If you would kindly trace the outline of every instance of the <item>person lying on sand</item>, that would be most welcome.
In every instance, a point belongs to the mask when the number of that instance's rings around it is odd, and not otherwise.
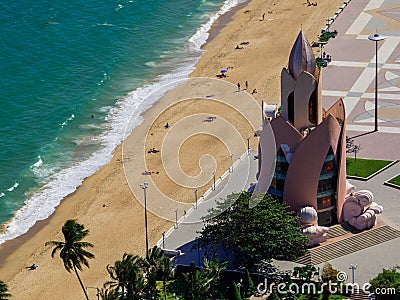
[[[150,153],[157,153],[161,151],[154,148],[151,149],[147,152]]]
[[[30,270],[34,270],[38,268],[39,267],[35,264],[31,264],[33,265],[26,267]]]

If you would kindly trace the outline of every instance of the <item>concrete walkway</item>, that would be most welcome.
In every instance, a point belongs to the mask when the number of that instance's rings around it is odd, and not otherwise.
[[[182,218],[178,221],[178,225],[172,228],[159,240],[158,245],[163,248],[168,249],[175,249],[180,250],[185,254],[177,258],[176,262],[182,264],[189,264],[193,261],[197,265],[201,265],[202,255],[197,251],[191,251],[192,244],[199,231],[202,229],[204,224],[200,218],[207,215],[209,209],[216,207],[216,202],[226,198],[230,194],[247,190],[256,180],[255,176],[258,168],[258,160],[253,157],[257,154],[252,151],[249,153],[244,153],[239,161],[234,164],[233,172],[226,171],[227,177],[216,185],[216,188],[202,202],[198,204],[197,209],[193,209],[188,213],[186,217]]]

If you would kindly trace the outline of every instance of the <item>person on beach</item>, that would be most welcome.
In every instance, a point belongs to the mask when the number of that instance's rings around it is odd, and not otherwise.
[[[262,17],[262,21],[264,21],[265,17],[265,13],[263,13]]]
[[[238,92],[240,92],[241,88],[240,83],[237,83]]]
[[[245,89],[248,90],[248,81],[246,79],[245,84]]]
[[[256,88],[255,90],[254,88],[251,94],[256,94],[257,92]]]
[[[167,129],[171,127],[170,126],[168,122],[167,122],[165,126],[163,127]]]

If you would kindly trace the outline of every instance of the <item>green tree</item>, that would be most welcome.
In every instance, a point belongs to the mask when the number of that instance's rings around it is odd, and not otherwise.
[[[393,267],[390,269],[385,269],[374,278],[370,280],[371,288],[372,286],[372,291],[376,291],[378,288],[383,290],[383,289],[387,291],[390,287],[391,288],[395,289],[396,293],[396,295],[387,295],[390,296],[386,299],[398,299],[400,288],[400,271],[399,273],[400,266],[395,266],[397,267]],[[383,299],[385,297],[379,296],[378,295],[378,299],[382,298]]]
[[[99,295],[102,300],[118,300],[122,298],[123,296],[120,292],[114,289],[109,289],[104,287],[99,291]]]
[[[84,293],[87,300],[89,300],[85,287],[79,275],[78,270],[82,271],[82,264],[89,268],[88,259],[94,258],[94,255],[86,250],[84,248],[91,248],[94,246],[90,243],[81,241],[89,234],[89,230],[85,229],[83,225],[79,224],[76,220],[67,220],[62,228],[62,232],[64,236],[64,241],[50,241],[45,243],[45,245],[50,245],[55,246],[51,254],[53,258],[57,251],[60,251],[60,258],[62,259],[65,269],[69,272],[74,271],[82,288]]]
[[[285,206],[279,203],[269,195],[262,196],[256,206],[251,207],[254,201],[251,197],[251,193],[243,192],[240,194],[233,194],[227,197],[225,201],[218,202],[216,208],[209,211],[209,215],[204,218],[205,226],[201,232],[197,242],[197,247],[205,248],[214,253],[222,246],[225,251],[229,254],[233,254],[236,258],[235,265],[251,268],[257,263],[263,259],[270,259],[293,260],[304,254],[307,241],[307,237],[302,235],[297,224],[297,217],[292,213],[287,211]]]
[[[11,295],[12,294],[8,293],[8,287],[4,282],[0,280],[0,299],[2,300],[6,300],[10,299]]]
[[[179,279],[183,281],[180,285],[182,289],[181,293],[183,294],[185,300],[197,300],[212,299],[215,295],[220,281],[220,277],[222,273],[226,268],[226,262],[220,263],[214,259],[210,261],[204,258],[204,268],[198,269],[193,262],[191,264],[187,273],[182,274],[183,278]]]
[[[232,282],[232,290],[231,288],[232,296],[231,295],[232,299],[233,300],[242,300],[242,298],[239,291],[237,284],[233,281]]]
[[[245,274],[244,287],[245,291],[245,295],[246,297],[250,297],[256,290],[255,286],[254,285],[253,281],[250,275],[248,270],[246,268]]]
[[[148,251],[146,258],[146,281],[145,288],[144,292],[146,296],[146,299],[152,300],[158,298],[157,281],[162,279],[162,270],[164,255],[164,251],[160,247],[155,246]]]
[[[107,270],[112,280],[105,283],[105,286],[113,289],[121,293],[121,299],[133,300],[137,300],[141,299],[143,294],[145,290],[145,284],[146,284],[144,275],[146,270],[146,263],[144,259],[138,256],[130,254],[124,253],[122,259],[115,262],[113,266],[108,265]]]
[[[329,283],[337,283],[338,281],[337,277],[338,271],[339,270],[334,269],[330,263],[325,263],[322,270],[321,275],[321,282],[326,284],[323,287],[322,295],[322,300],[326,300],[329,299],[329,296],[331,293],[329,289]]]
[[[162,262],[160,269],[161,275],[161,279],[163,283],[163,286],[164,300],[167,300],[167,291],[166,286],[167,282],[173,275],[173,269],[174,271],[173,265],[171,261],[168,257],[163,257]]]

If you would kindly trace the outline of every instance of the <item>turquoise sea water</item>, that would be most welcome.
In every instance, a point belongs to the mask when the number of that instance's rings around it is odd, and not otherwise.
[[[241,0],[167,0],[81,1],[39,0],[31,2],[16,0],[12,1],[0,1],[0,42],[0,66],[1,71],[0,94],[0,224],[7,223],[7,230],[0,235],[0,243],[24,233],[38,220],[47,218],[64,197],[74,191],[83,179],[108,162],[116,145],[122,141],[128,118],[133,117],[132,127],[141,122],[140,114],[157,100],[156,96],[148,98],[146,96],[163,84],[187,77],[201,53],[200,46],[206,41],[208,29],[218,16],[237,4]]]

